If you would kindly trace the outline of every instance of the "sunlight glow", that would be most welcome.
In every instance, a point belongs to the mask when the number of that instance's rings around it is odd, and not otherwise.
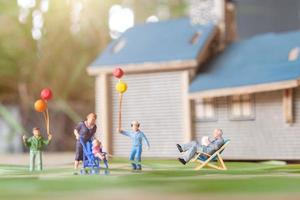
[[[119,5],[112,5],[109,11],[109,22],[110,36],[114,39],[118,38],[119,36],[129,28],[133,27],[134,25],[134,14],[132,10],[133,9],[123,7]]]

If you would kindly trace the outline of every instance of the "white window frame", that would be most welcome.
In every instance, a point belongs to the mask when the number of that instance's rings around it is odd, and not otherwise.
[[[194,119],[198,122],[209,122],[216,121],[218,120],[217,113],[216,99],[214,98],[205,98],[203,99],[196,99],[194,102]],[[204,114],[203,115],[199,115],[199,111],[201,113],[203,112]],[[210,112],[211,112],[211,114],[207,113]],[[210,111],[209,110],[210,108]]]
[[[255,104],[254,95],[250,94],[245,94],[247,95],[235,95],[228,98],[229,106],[228,114],[230,120],[255,120]],[[235,114],[234,112],[240,112],[238,113],[240,114]],[[235,111],[234,110],[234,109],[238,109]],[[247,112],[249,113],[244,113]],[[248,105],[248,109],[247,107]]]

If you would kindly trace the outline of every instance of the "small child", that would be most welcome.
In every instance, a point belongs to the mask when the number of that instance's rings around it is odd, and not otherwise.
[[[52,134],[48,134],[48,140],[42,138],[39,127],[38,129],[36,126],[34,129],[33,127],[33,136],[29,138],[27,138],[24,134],[23,139],[23,141],[26,147],[30,148],[30,166],[29,170],[32,171],[39,170],[37,171],[42,171],[42,151],[43,147],[47,146],[50,142],[52,138]]]
[[[106,167],[107,168],[108,168],[107,159],[108,161],[107,154],[107,153],[102,151],[102,144],[98,139],[94,139],[92,143],[93,144],[92,151],[95,157],[96,157],[103,161]]]
[[[130,160],[132,165],[132,169],[135,170],[142,170],[141,162],[142,148],[142,142],[146,143],[146,144],[149,150],[150,146],[150,145],[148,140],[144,133],[140,130],[140,124],[138,121],[134,121],[131,123],[132,131],[125,131],[118,129],[117,131],[122,134],[131,138],[133,143],[132,146],[132,148],[130,156]]]

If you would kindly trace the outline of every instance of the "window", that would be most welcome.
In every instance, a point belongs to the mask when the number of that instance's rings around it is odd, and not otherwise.
[[[203,121],[215,121],[217,120],[216,113],[215,104],[215,100],[212,98],[208,98],[204,99],[201,99],[195,100],[195,116],[196,120]]]
[[[230,113],[229,115],[231,120],[252,120],[255,118],[254,109],[254,101],[253,96],[249,95],[236,95],[238,96],[234,96],[230,97],[230,104],[229,109],[230,107]]]

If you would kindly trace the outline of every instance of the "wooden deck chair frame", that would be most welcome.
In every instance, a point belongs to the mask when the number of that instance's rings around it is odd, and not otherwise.
[[[229,140],[227,141],[226,141],[224,145],[218,150],[214,153],[215,154],[210,155],[206,153],[202,152],[197,153],[193,159],[190,161],[199,163],[195,168],[195,170],[199,170],[205,167],[206,166],[214,169],[221,170],[227,170],[227,168],[221,156],[222,151],[223,151],[230,142]],[[204,161],[198,159],[201,154],[208,156],[208,158]],[[210,163],[215,157],[217,161],[217,165],[215,164]]]

